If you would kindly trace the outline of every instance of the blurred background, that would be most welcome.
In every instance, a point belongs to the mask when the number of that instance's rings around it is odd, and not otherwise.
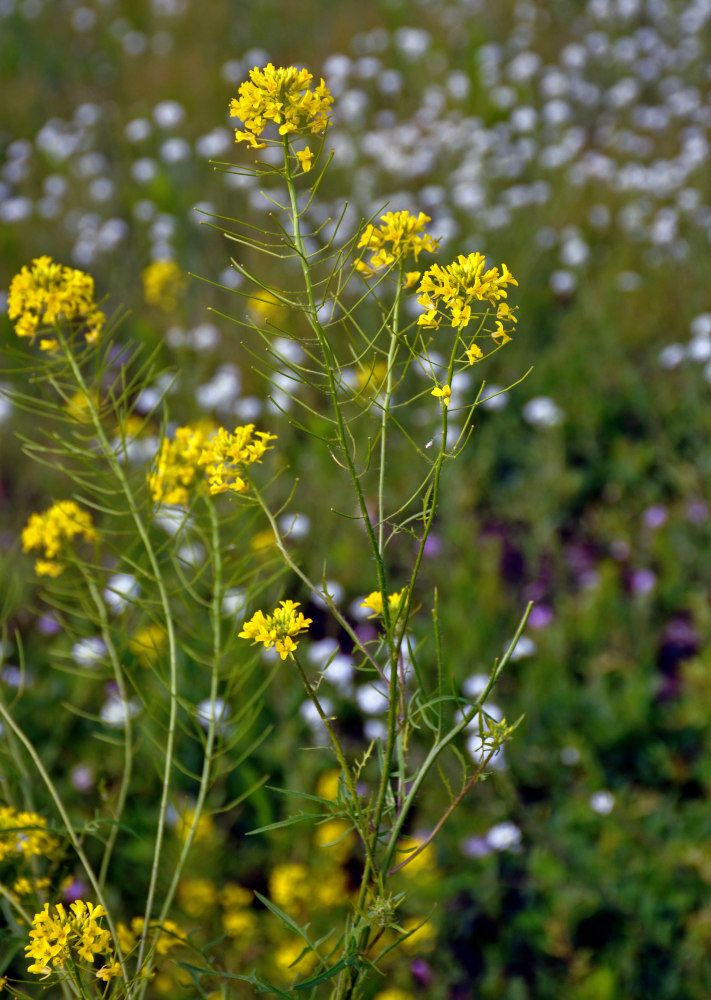
[[[453,388],[464,400],[488,382],[471,440],[448,474],[442,513],[427,558],[426,577],[439,588],[448,664],[460,690],[477,695],[481,676],[506,647],[527,600],[537,603],[491,709],[523,721],[489,779],[450,820],[426,871],[410,887],[432,929],[394,966],[386,984],[413,996],[494,1000],[706,1000],[711,993],[711,739],[711,525],[708,506],[711,421],[711,170],[711,2],[707,0],[333,0],[328,4],[274,0],[0,0],[0,339],[9,346],[14,335],[5,315],[8,283],[21,266],[42,253],[91,272],[108,311],[127,307],[120,337],[162,349],[161,361],[179,371],[168,404],[175,419],[267,420],[284,442],[299,486],[289,515],[297,558],[318,577],[326,564],[332,591],[353,614],[373,583],[359,540],[316,525],[333,472],[289,427],[289,384],[266,386],[243,347],[244,331],[225,317],[246,315],[231,245],[210,224],[210,212],[258,225],[268,206],[252,178],[217,171],[209,161],[240,162],[227,107],[253,65],[299,63],[325,79],[337,100],[327,141],[335,161],[308,215],[315,227],[338,215],[346,198],[345,234],[382,207],[427,212],[442,243],[441,262],[477,249],[518,277],[519,326],[514,341]],[[1,390],[27,381],[9,358],[0,375],[0,569],[8,579],[5,618],[24,635],[35,675],[56,646],[69,656],[73,648],[17,575],[18,529],[54,493],[53,473],[26,461],[18,440],[29,421]],[[287,787],[313,791],[318,764],[292,747],[311,745],[313,724],[295,692],[264,709],[278,728],[250,767]],[[235,846],[231,875],[259,888],[265,866],[310,849],[291,838],[243,841],[239,833],[275,817],[267,799],[249,805],[223,837]],[[379,734],[383,702],[352,677],[346,650],[328,695],[357,740]],[[168,310],[145,306],[140,275],[152,260],[167,260],[224,288],[193,278],[183,299]],[[316,611],[312,663],[326,662],[338,641]],[[160,379],[138,404],[147,413],[169,388]],[[91,775],[97,744],[86,741],[86,770]],[[408,482],[395,454],[389,476]]]

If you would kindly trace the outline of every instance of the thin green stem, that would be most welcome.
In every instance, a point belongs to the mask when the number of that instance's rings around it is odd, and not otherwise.
[[[211,773],[214,762],[214,750],[219,722],[217,715],[217,702],[220,670],[222,655],[222,604],[224,593],[222,558],[218,520],[214,504],[209,494],[206,499],[210,522],[210,533],[214,572],[210,614],[212,630],[212,656],[209,701],[209,715],[199,787],[191,822],[183,843],[157,922],[160,927],[166,918],[171,905],[200,821],[211,779]]]
[[[58,331],[61,344],[75,380],[85,395],[89,414],[106,459],[127,501],[132,518],[146,553],[159,594],[164,615],[168,640],[169,666],[169,691],[170,703],[168,728],[165,751],[165,763],[153,859],[147,896],[144,922],[137,959],[137,968],[142,972],[142,984],[139,991],[139,997],[143,996],[147,987],[152,964],[150,956],[142,969],[149,935],[149,926],[157,887],[167,815],[177,722],[178,702],[177,647],[175,629],[166,586],[145,525],[139,513],[133,491],[103,427],[97,407],[76,359],[62,334]]]
[[[118,824],[123,813],[131,780],[133,759],[132,750],[132,725],[130,713],[126,707],[124,725],[124,762],[118,798],[114,817],[115,821],[111,828],[106,842],[99,873],[99,884],[104,887],[110,861],[117,838],[119,829]],[[120,698],[125,706],[128,706],[128,695],[120,662],[111,636],[105,604],[101,597],[95,582],[83,564],[76,560],[95,607],[99,620],[101,635],[111,663]]]
[[[378,544],[381,558],[384,558],[384,530],[385,526],[384,497],[388,420],[393,389],[393,375],[399,339],[399,326],[404,260],[401,256],[397,270],[397,278],[396,297],[393,307],[389,349],[387,359],[386,386],[381,415],[380,448],[380,460],[378,490]]]

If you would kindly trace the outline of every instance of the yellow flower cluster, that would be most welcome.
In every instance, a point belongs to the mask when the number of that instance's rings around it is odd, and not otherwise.
[[[367,248],[373,251],[368,261],[361,260],[356,263],[356,269],[366,277],[372,276],[379,271],[408,256],[413,256],[416,261],[422,250],[437,254],[440,244],[424,231],[425,224],[431,221],[430,217],[421,211],[417,217],[406,211],[387,213],[380,217],[380,226],[369,224],[360,237],[358,248]],[[412,287],[420,277],[420,272],[408,272],[405,278],[405,287]]]
[[[74,501],[60,501],[44,512],[31,515],[22,533],[22,547],[25,552],[37,549],[44,550],[44,558],[36,559],[35,570],[40,575],[47,575],[55,577],[61,574],[64,568],[63,556],[67,545],[77,536],[81,536],[87,541],[92,541],[97,537],[89,514],[81,510]]]
[[[257,611],[251,619],[243,624],[243,631],[239,633],[239,637],[253,640],[253,645],[262,642],[267,649],[275,647],[282,660],[299,647],[292,638],[307,630],[313,621],[295,610],[300,606],[298,602],[287,600],[280,602],[280,606],[267,616],[261,611]]]
[[[172,312],[177,308],[178,302],[185,291],[187,286],[187,279],[177,263],[171,260],[155,260],[142,271],[142,278],[145,300],[148,305],[155,306],[165,312]]]
[[[267,143],[258,141],[268,123],[272,122],[278,126],[279,135],[298,134],[316,134],[326,129],[329,123],[330,110],[333,99],[323,79],[316,88],[311,89],[312,73],[294,66],[276,68],[270,63],[263,69],[255,68],[249,72],[250,80],[240,85],[238,98],[232,99],[230,106],[230,116],[239,118],[244,126],[244,131],[235,130],[235,142],[248,142],[251,148],[264,149]]]
[[[247,492],[248,484],[244,477],[248,468],[261,460],[267,450],[271,448],[269,441],[276,440],[276,436],[265,432],[255,432],[254,423],[236,427],[232,434],[222,428],[206,442],[197,464],[204,467],[209,479],[209,490],[211,494],[219,494],[230,490],[240,493]]]
[[[135,633],[128,643],[130,651],[134,654],[143,667],[149,668],[158,662],[167,643],[167,632],[163,626],[156,624],[149,624]]]
[[[368,617],[372,618],[382,616],[384,610],[383,597],[381,591],[374,591],[369,594],[359,606],[371,609],[374,613]],[[398,612],[405,600],[408,588],[404,587],[399,592],[393,593],[388,595],[388,607],[391,616],[397,616]]]
[[[160,927],[160,931],[156,942],[156,952],[159,957],[163,957],[171,952],[176,947],[184,943],[186,939],[186,935],[175,921],[166,918],[159,926],[155,920],[149,924],[149,930],[153,932]],[[118,942],[124,955],[128,955],[136,946],[145,926],[145,921],[143,917],[137,916],[132,919],[130,927],[122,922],[117,924],[116,929]]]
[[[96,972],[97,978],[107,981],[121,974],[121,967],[115,958],[109,931],[101,927],[98,922],[106,913],[102,906],[78,900],[71,904],[68,912],[60,902],[51,913],[49,903],[45,903],[43,910],[35,915],[30,933],[31,943],[25,947],[27,957],[34,960],[28,967],[29,972],[47,977],[55,969],[60,969],[77,961],[93,966],[95,955],[103,955],[107,962]]]
[[[19,858],[28,859],[35,856],[47,856],[53,853],[59,845],[59,841],[46,831],[47,822],[44,817],[34,812],[20,811],[10,806],[0,806],[0,862],[10,858]]]
[[[38,333],[50,331],[59,323],[69,325],[73,331],[84,329],[89,344],[96,341],[105,322],[105,315],[98,308],[94,300],[94,282],[92,277],[82,271],[61,265],[47,255],[35,259],[29,267],[25,266],[11,281],[8,299],[8,317],[15,322],[15,331],[19,337],[28,337],[32,342]],[[56,350],[58,343],[55,336],[40,339],[40,348],[44,350]]]
[[[444,318],[455,330],[463,330],[477,313],[472,311],[472,305],[476,302],[485,303],[496,309],[496,327],[490,333],[495,342],[504,343],[510,339],[509,333],[517,319],[506,302],[500,301],[507,298],[507,285],[519,285],[505,265],[485,270],[486,258],[479,252],[466,256],[459,254],[457,261],[445,267],[435,264],[424,275],[418,289],[418,302],[426,311],[418,318],[418,324],[426,328],[438,328]],[[471,364],[483,355],[476,345],[472,345],[468,356]]]
[[[193,482],[197,473],[198,463],[207,438],[206,431],[198,427],[183,426],[176,429],[174,440],[163,439],[154,471],[149,474],[148,483],[153,501],[182,506],[187,505],[189,500],[189,487]]]

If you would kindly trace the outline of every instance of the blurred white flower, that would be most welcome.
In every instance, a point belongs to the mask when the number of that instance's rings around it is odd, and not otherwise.
[[[589,801],[591,807],[597,814],[605,816],[611,813],[615,804],[615,797],[610,791],[605,790],[594,792]]]
[[[531,399],[523,407],[523,417],[528,423],[537,428],[548,428],[560,425],[564,419],[564,413],[549,396],[539,396]]]

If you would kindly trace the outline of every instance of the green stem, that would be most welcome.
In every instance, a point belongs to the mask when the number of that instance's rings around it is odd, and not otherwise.
[[[380,452],[380,461],[378,491],[378,544],[381,558],[384,558],[384,529],[385,525],[384,502],[384,495],[387,431],[390,405],[393,389],[393,374],[399,338],[399,326],[404,260],[401,256],[398,266],[396,296],[393,308],[390,341],[387,360],[386,386],[381,415]]]
[[[214,563],[214,577],[210,613],[212,628],[212,658],[209,700],[210,710],[200,782],[191,824],[185,837],[157,922],[159,926],[166,919],[198,827],[210,783],[210,777],[214,759],[213,755],[218,726],[216,711],[222,648],[222,629],[221,625],[222,605],[224,594],[219,526],[214,504],[208,495],[206,501],[210,518],[211,540]]]
[[[88,410],[106,459],[126,498],[131,516],[146,553],[159,594],[165,619],[169,653],[169,692],[170,700],[169,719],[165,753],[165,763],[153,859],[147,896],[144,922],[137,959],[137,968],[142,974],[142,984],[139,989],[139,997],[143,996],[146,990],[152,966],[152,957],[148,958],[144,969],[142,965],[148,941],[150,920],[156,892],[166,823],[177,722],[178,699],[177,658],[177,644],[174,625],[166,587],[147,530],[139,513],[134,495],[125,473],[115,454],[101,422],[100,416],[85,379],[71,350],[62,334],[58,331],[61,344],[75,380],[86,396]]]
[[[99,884],[104,887],[109,865],[118,834],[118,825],[125,806],[132,773],[132,726],[130,713],[126,707],[124,729],[124,761],[123,770],[115,814],[115,821],[111,828],[106,842],[99,873]],[[106,647],[113,670],[120,697],[125,706],[128,706],[128,695],[121,667],[111,635],[105,606],[94,581],[84,565],[77,560],[78,565],[95,606],[99,620],[102,639]]]

